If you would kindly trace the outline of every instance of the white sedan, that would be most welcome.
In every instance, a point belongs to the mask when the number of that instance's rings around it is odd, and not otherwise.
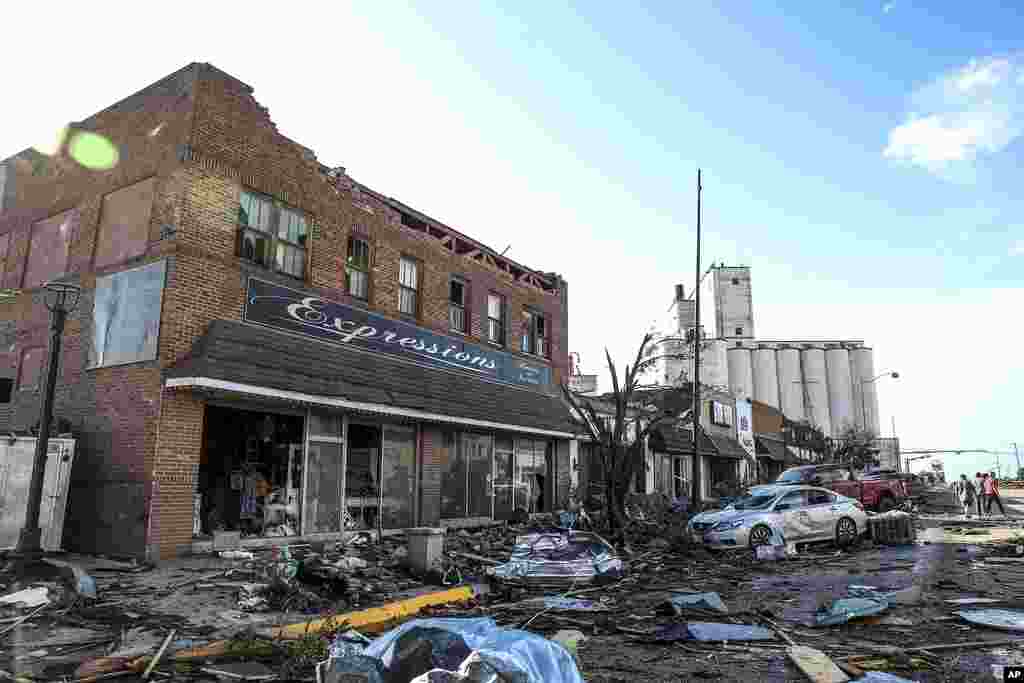
[[[724,510],[696,515],[689,524],[691,532],[709,548],[718,549],[764,545],[779,540],[790,543],[833,540],[842,545],[848,545],[867,532],[867,516],[860,502],[819,487],[786,485],[774,487],[758,487],[753,494],[736,501]]]

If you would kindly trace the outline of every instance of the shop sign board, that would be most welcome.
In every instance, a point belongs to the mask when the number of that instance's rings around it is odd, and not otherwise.
[[[551,372],[549,367],[491,348],[466,343],[460,339],[435,333],[416,325],[392,319],[253,277],[249,279],[243,321],[306,336],[333,344],[396,357],[424,366],[467,373],[484,380],[519,386],[540,387],[550,384]]]
[[[752,424],[752,403],[742,399],[736,401],[737,431],[737,435],[739,443],[752,459],[756,458],[756,449]]]

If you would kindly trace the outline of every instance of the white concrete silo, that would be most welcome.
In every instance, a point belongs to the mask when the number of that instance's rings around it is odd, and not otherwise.
[[[754,386],[752,356],[752,349],[748,347],[737,346],[727,350],[727,359],[730,391],[739,399],[754,398]]]
[[[783,414],[790,420],[804,420],[804,409],[803,390],[801,377],[800,354],[798,349],[789,345],[780,345],[776,351],[776,359],[779,389],[780,408]]]
[[[731,392],[739,398],[753,398],[753,369],[751,348],[743,346],[735,346],[727,349],[727,362],[729,377],[729,387]]]
[[[805,408],[805,417],[815,426],[821,429],[825,436],[832,436],[831,417],[828,394],[828,386],[825,353],[824,348],[819,346],[807,346],[800,352],[804,386]]]
[[[827,373],[829,406],[833,432],[833,436],[839,436],[847,427],[854,426],[855,418],[853,407],[853,397],[851,385],[850,352],[840,344],[827,344],[825,352],[826,367]]]
[[[877,435],[880,427],[878,411],[876,383],[870,381],[875,377],[872,348],[859,347],[850,350],[851,377],[852,391],[855,403],[854,412],[857,417],[857,424]]]
[[[777,366],[775,350],[771,345],[760,344],[753,352],[754,395],[754,399],[779,409],[779,392]]]
[[[729,387],[729,376],[727,354],[727,342],[721,338],[707,341],[702,351],[701,364],[701,382],[707,385],[725,387]]]

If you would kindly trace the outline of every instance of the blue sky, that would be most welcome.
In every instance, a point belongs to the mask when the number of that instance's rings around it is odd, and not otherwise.
[[[650,323],[664,323],[674,282],[693,283],[695,169],[705,169],[705,259],[753,266],[756,329],[760,337],[860,337],[874,347],[878,370],[898,370],[903,378],[879,386],[884,425],[894,416],[904,446],[1007,449],[1012,440],[1024,441],[1016,390],[1024,381],[1020,351],[1024,248],[1021,158],[1024,123],[1024,58],[1019,51],[1020,7],[990,3],[913,3],[896,1],[835,8],[833,3],[743,4],[664,3],[638,8],[601,4],[363,3],[314,9],[300,5],[269,15],[188,2],[161,16],[160,38],[147,14],[117,14],[94,5],[56,12],[47,2],[19,8],[11,53],[32,55],[31,67],[7,72],[7,93],[19,92],[17,111],[6,110],[0,133],[0,157],[16,152],[191,61],[208,61],[248,82],[284,133],[315,150],[319,158],[495,247],[535,268],[560,271],[570,283],[570,347],[581,354],[585,371],[600,372],[604,346],[625,361]],[[992,460],[946,459],[950,471],[972,470]]]

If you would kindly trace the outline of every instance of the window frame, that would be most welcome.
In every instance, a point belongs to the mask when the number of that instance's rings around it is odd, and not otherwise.
[[[487,308],[486,315],[487,323],[486,338],[489,343],[502,348],[506,347],[506,300],[504,296],[496,292],[488,292],[487,299]],[[491,305],[492,299],[496,300],[498,305],[498,318],[494,318],[491,314]],[[492,327],[496,324],[498,333],[495,339],[492,335]]]
[[[735,330],[735,334],[738,335],[742,335],[743,333],[743,328],[741,327],[736,327]]]
[[[452,275],[449,279],[448,310],[449,308],[449,331],[455,332],[461,334],[468,334],[469,322],[469,316],[467,310],[467,296],[469,285],[466,279],[456,275]],[[461,303],[455,303],[453,296],[453,289],[456,285],[461,288]],[[457,312],[461,312],[461,327],[455,324],[458,317]]]
[[[543,358],[550,358],[550,338],[546,333],[548,328],[547,317],[544,313],[530,308],[524,308],[524,318],[528,319],[527,329],[520,338],[520,352]],[[544,333],[540,334],[540,328],[544,328]],[[524,345],[522,341],[528,341],[528,345]]]
[[[398,314],[413,318],[418,318],[420,310],[420,296],[421,272],[419,260],[413,257],[405,255],[401,255],[399,259],[399,266],[397,275],[398,283]],[[412,286],[403,283],[403,263],[407,263],[411,265],[413,269],[414,281]],[[403,293],[412,292],[413,309],[412,313],[403,309]]]
[[[238,202],[238,214],[236,218],[236,257],[272,272],[303,282],[307,281],[309,270],[309,245],[311,217],[308,213],[263,193],[242,187]],[[267,240],[267,250],[264,256],[265,263],[245,254],[245,238],[248,233],[253,233]],[[261,203],[267,210],[266,222],[262,224],[250,223],[244,200],[246,195]],[[283,267],[283,260],[279,266],[279,248],[286,254],[290,250],[301,251],[301,274],[297,275]],[[289,226],[283,224],[282,219],[287,214],[293,214],[302,221],[304,229],[297,242],[288,238],[287,231]],[[286,235],[282,237],[282,229],[286,230]],[[243,214],[246,219],[243,223]]]
[[[362,301],[369,301],[370,295],[370,271],[372,259],[372,253],[369,239],[361,235],[351,233],[348,238],[345,266],[345,280],[346,294]],[[364,295],[362,296],[353,292],[351,275],[353,271],[362,273],[364,277]],[[353,248],[357,242],[363,244],[366,250],[365,259],[365,264],[361,265],[353,260]]]

